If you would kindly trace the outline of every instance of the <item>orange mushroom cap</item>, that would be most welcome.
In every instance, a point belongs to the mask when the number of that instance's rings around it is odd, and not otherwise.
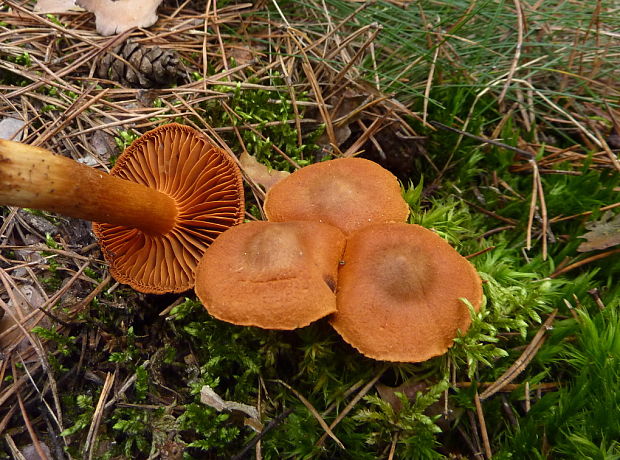
[[[336,297],[334,293],[338,267],[344,248],[345,238],[341,231],[329,225],[315,222],[296,222],[274,223],[255,221],[234,227],[221,234],[205,253],[196,270],[196,293],[210,314],[218,319],[239,325],[252,326],[271,329],[293,329],[304,326],[336,311]]]
[[[357,231],[348,238],[342,266],[339,271],[337,298],[339,311],[331,317],[331,323],[344,340],[367,356],[379,360],[403,362],[420,362],[444,353],[453,343],[458,331],[465,332],[471,323],[469,311],[462,299],[467,299],[477,311],[482,301],[481,280],[473,266],[444,240],[432,231],[417,225],[401,224],[374,224]]]
[[[347,234],[372,223],[397,222],[405,222],[409,213],[409,207],[401,194],[400,186],[396,177],[376,163],[362,158],[343,158],[313,164],[300,169],[274,185],[267,193],[263,209],[269,221],[279,222],[293,220],[308,220],[328,223],[337,227]]]
[[[94,223],[93,228],[114,278],[120,282],[128,284],[137,290],[148,293],[181,292],[194,287],[194,273],[196,265],[209,244],[222,232],[244,219],[244,200],[242,176],[233,159],[205,135],[187,126],[171,123],[147,132],[122,153],[111,171],[111,175],[153,188],[172,198],[177,210],[170,229],[165,232],[149,232],[138,228],[100,223]]]

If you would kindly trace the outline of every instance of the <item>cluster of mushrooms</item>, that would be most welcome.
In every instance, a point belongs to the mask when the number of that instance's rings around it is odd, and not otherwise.
[[[467,303],[478,309],[482,300],[481,280],[473,266],[438,235],[418,225],[406,224],[410,209],[402,197],[397,178],[374,162],[358,158],[345,158],[322,162],[300,169],[269,189],[263,208],[269,221],[244,222],[243,179],[234,159],[203,134],[183,125],[168,124],[149,132],[134,142],[120,157],[109,175],[42,149],[7,141],[0,141],[0,204],[44,209],[95,221],[93,227],[114,278],[147,293],[181,292],[192,287],[211,315],[234,324],[273,329],[296,329],[329,315],[330,323],[344,340],[368,357],[386,361],[419,362],[446,352],[459,331],[465,332],[471,323]]]

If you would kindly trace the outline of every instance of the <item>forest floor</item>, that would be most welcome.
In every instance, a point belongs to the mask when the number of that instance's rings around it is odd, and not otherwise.
[[[476,266],[484,282],[485,299],[470,328],[445,355],[417,364],[384,363],[367,358],[342,341],[325,320],[295,331],[271,331],[230,325],[210,317],[192,292],[147,296],[112,279],[88,222],[30,209],[0,207],[0,414],[1,458],[183,458],[391,458],[618,458],[620,454],[620,256],[620,160],[620,7],[617,1],[368,1],[327,0],[234,2],[164,1],[156,25],[106,37],[97,34],[93,14],[83,11],[36,15],[33,1],[7,0],[0,3],[0,135],[14,129],[18,141],[38,146],[106,171],[131,142],[149,129],[174,121],[204,131],[238,155],[246,152],[271,169],[289,171],[325,159],[359,155],[377,162],[397,175],[412,211],[409,221],[435,230]],[[249,168],[245,172],[247,220],[263,219],[264,191]],[[257,409],[257,417],[233,408],[218,412],[203,395],[206,385],[225,400]],[[125,64],[133,55],[161,64],[165,74]]]

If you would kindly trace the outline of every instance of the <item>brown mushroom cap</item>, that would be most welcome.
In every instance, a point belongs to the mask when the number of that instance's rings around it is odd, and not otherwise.
[[[375,224],[362,229],[348,237],[343,266],[339,270],[337,299],[339,309],[330,322],[343,339],[367,356],[379,360],[403,362],[420,362],[444,353],[452,344],[458,330],[465,333],[471,322],[468,308],[460,298],[467,299],[477,311],[482,301],[481,279],[472,265],[437,234],[418,225],[400,224]]]
[[[307,220],[327,223],[337,227],[347,234],[372,223],[397,222],[405,222],[409,213],[409,206],[402,197],[399,183],[395,176],[374,162],[360,158],[343,158],[313,164],[300,169],[270,188],[265,198],[264,211],[269,221],[279,222],[293,220]]]
[[[274,223],[255,221],[234,227],[221,234],[205,253],[196,270],[196,293],[211,315],[221,320],[236,324],[272,329],[293,329],[305,326],[312,322],[336,311],[336,297],[334,293],[338,267],[344,248],[345,238],[341,231],[334,227],[316,222],[296,222]]]
[[[205,135],[189,127],[173,123],[152,130],[137,139],[118,159],[110,175],[151,187],[171,197],[176,205],[178,212],[170,230],[162,234],[142,230],[137,228],[100,223],[94,223],[93,228],[114,278],[133,287],[137,290],[148,293],[181,292],[193,287],[195,267],[207,247],[221,232],[242,221],[244,214],[244,201],[242,176],[232,158]]]

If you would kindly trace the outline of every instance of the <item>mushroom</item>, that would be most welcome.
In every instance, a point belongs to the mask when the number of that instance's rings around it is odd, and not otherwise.
[[[255,221],[234,227],[221,234],[207,250],[197,267],[195,291],[210,314],[218,319],[239,325],[252,326],[271,329],[293,329],[304,326],[336,311],[336,297],[334,292],[338,267],[344,248],[345,238],[341,231],[329,225],[315,222],[296,222],[274,223]]]
[[[204,251],[220,232],[242,221],[244,214],[243,186],[241,173],[232,159],[206,136],[191,128],[174,123],[162,126],[146,133],[121,154],[109,175],[43,149],[0,139],[0,204],[48,210],[69,216],[98,222],[93,227],[113,276],[120,282],[129,284],[138,291],[149,293],[181,292],[193,287],[195,266]]]
[[[395,176],[374,162],[359,158],[343,158],[313,164],[298,170],[274,185],[267,193],[263,209],[269,221],[279,222],[293,220],[306,220],[323,222],[336,226],[347,234],[372,223],[405,222],[409,213],[409,206],[402,197],[399,183]]]
[[[96,22],[96,29],[99,34],[106,36],[118,34],[135,27],[147,28],[154,24],[158,20],[157,9],[162,0],[143,0],[139,1],[131,0],[77,0],[77,4],[87,10],[95,14]]]
[[[437,234],[421,226],[395,223],[370,225],[349,236],[343,258],[344,264],[339,270],[337,295],[338,311],[331,317],[331,324],[346,341],[366,356],[379,360],[403,362],[420,362],[444,353],[453,343],[458,331],[465,332],[472,321],[464,298],[478,311],[482,300],[481,279],[472,265]]]

